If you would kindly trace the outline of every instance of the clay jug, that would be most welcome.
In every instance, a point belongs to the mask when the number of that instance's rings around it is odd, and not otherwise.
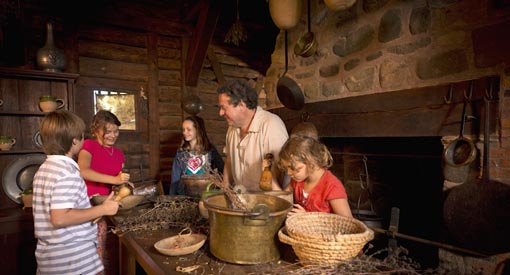
[[[279,29],[284,30],[290,29],[296,26],[301,16],[302,12],[302,0],[269,0],[269,6],[270,14],[272,19],[275,24]]]

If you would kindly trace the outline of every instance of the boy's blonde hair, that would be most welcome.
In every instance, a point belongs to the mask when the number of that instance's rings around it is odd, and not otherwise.
[[[286,169],[281,165],[283,160],[291,164],[291,169],[295,168],[295,163],[299,161],[305,164],[309,167],[318,166],[318,167],[327,169],[333,165],[333,159],[327,147],[319,141],[313,138],[305,136],[293,136],[284,144],[279,154],[279,168]]]
[[[82,140],[84,137],[84,132],[86,128],[84,121],[74,113],[64,110],[48,113],[43,119],[40,126],[40,133],[42,141],[42,146],[46,155],[64,155],[70,151],[73,144],[73,139]]]

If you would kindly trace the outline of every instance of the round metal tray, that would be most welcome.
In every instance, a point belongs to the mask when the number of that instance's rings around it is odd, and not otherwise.
[[[27,154],[17,158],[6,167],[3,173],[2,184],[4,191],[8,197],[16,203],[21,204],[22,202],[20,197],[20,193],[26,189],[32,187],[33,178],[39,167],[46,159],[46,154]]]

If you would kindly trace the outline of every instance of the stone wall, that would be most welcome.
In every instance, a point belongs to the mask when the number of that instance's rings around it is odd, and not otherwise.
[[[311,29],[319,43],[316,53],[308,58],[294,54],[294,45],[307,30],[306,1],[300,24],[288,31],[288,69],[286,75],[296,80],[305,96],[305,103],[316,102],[439,85],[475,79],[486,76],[499,76],[501,81],[499,95],[499,112],[497,119],[497,134],[491,137],[491,178],[509,182],[510,176],[510,138],[510,4],[503,0],[418,0],[414,1],[392,0],[358,0],[350,9],[334,12],[328,9],[322,1],[311,1]],[[282,107],[276,95],[276,85],[285,70],[284,30],[277,37],[271,65],[267,72],[264,84],[268,110]]]

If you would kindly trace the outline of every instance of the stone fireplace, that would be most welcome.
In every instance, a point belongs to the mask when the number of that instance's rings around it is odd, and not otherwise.
[[[284,108],[277,97],[276,86],[285,69],[284,30],[277,38],[271,64],[264,81],[267,108],[276,113],[285,121],[289,130],[305,119],[317,126],[321,139],[331,149],[336,165],[332,168],[357,200],[360,190],[355,189],[365,174],[363,158],[367,158],[370,181],[381,188],[374,188],[374,193],[380,192],[380,198],[374,198],[374,207],[383,216],[387,227],[389,205],[401,207],[401,231],[411,235],[436,240],[444,238],[444,229],[441,223],[442,214],[443,190],[461,183],[450,183],[444,180],[442,173],[443,150],[448,143],[460,135],[463,105],[467,104],[465,124],[463,134],[475,142],[478,150],[477,160],[470,166],[469,180],[480,177],[485,169],[490,172],[490,178],[510,185],[510,50],[510,4],[504,0],[458,1],[445,0],[413,1],[381,0],[358,0],[350,9],[332,12],[320,1],[311,1],[311,29],[315,34],[319,48],[312,57],[301,57],[294,53],[294,44],[307,29],[306,4],[299,25],[287,31],[288,43],[288,68],[286,75],[297,82],[305,98],[305,106],[300,111]],[[482,168],[486,105],[490,109],[488,167]],[[437,256],[439,252],[420,247],[414,252]],[[426,207],[426,212],[419,211],[418,205]]]

